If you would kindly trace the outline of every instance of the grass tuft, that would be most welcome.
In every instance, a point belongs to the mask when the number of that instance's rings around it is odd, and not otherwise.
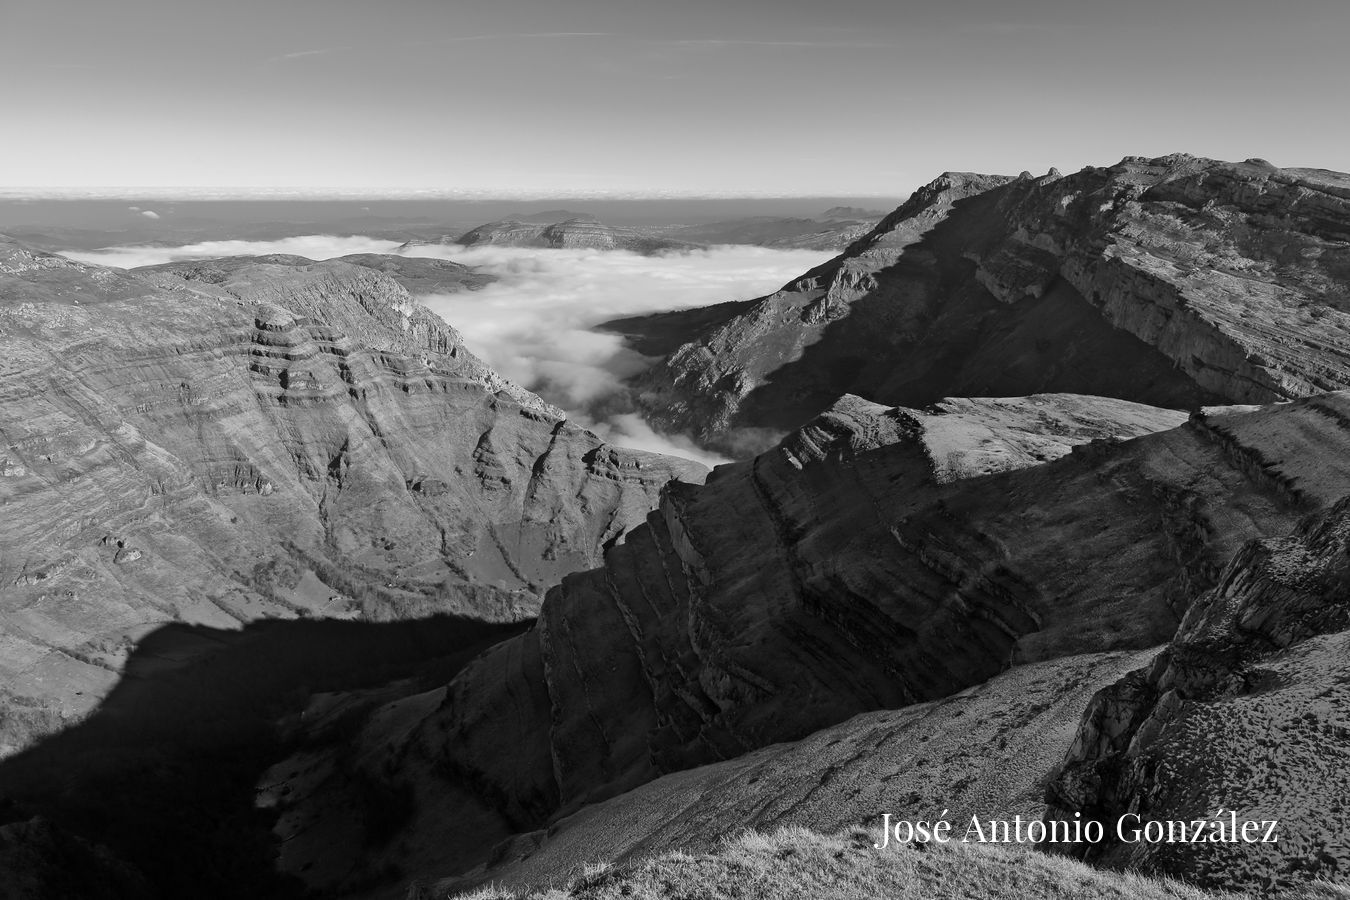
[[[677,851],[649,859],[612,866],[605,864],[590,866],[564,890],[520,894],[494,887],[459,896],[459,900],[760,900],[767,897],[790,900],[873,900],[879,897],[912,897],[927,900],[970,900],[977,897],[1004,900],[1240,900],[1236,895],[1212,893],[1171,880],[1146,877],[1138,873],[1097,870],[1065,857],[1045,855],[1029,848],[957,844],[874,848],[875,835],[860,826],[830,837],[797,826],[769,833],[749,832],[723,840],[711,853],[692,855]],[[1291,896],[1287,900],[1350,900],[1350,889],[1322,882]]]

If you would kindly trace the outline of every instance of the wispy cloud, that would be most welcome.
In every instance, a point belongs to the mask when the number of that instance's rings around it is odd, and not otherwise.
[[[462,43],[496,41],[566,39],[612,37],[616,35],[608,32],[509,32],[447,37],[434,39],[400,42],[397,47],[438,46]],[[356,48],[348,46],[298,50],[272,57],[266,62],[275,63],[324,56],[355,51]]]
[[[429,46],[458,43],[523,39],[561,39],[607,37],[615,37],[615,33],[607,32],[544,32],[530,33],[513,32],[509,33],[498,33],[441,38],[437,39],[407,42],[402,46]]]
[[[266,63],[275,63],[324,56],[348,51],[353,48],[345,46],[300,50],[282,54],[269,58]]]
[[[683,39],[657,42],[670,46],[698,48],[739,47],[819,48],[861,49],[870,48],[895,48],[896,44],[889,42],[845,40],[767,40],[709,38],[711,39]]]

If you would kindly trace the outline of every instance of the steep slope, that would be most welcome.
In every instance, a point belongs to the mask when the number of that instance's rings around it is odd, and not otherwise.
[[[1169,638],[1192,598],[1212,585],[1226,560],[1249,538],[1283,533],[1304,513],[1350,493],[1348,395],[1338,394],[1262,410],[1220,409],[1190,417],[1116,400],[1059,395],[1015,399],[949,401],[928,410],[887,409],[852,397],[766,455],[717,470],[704,487],[670,485],[657,512],[606,553],[604,568],[569,576],[548,594],[535,628],[488,651],[418,713],[401,714],[397,739],[372,730],[363,770],[417,783],[427,813],[408,833],[435,833],[441,790],[471,790],[521,833],[666,774],[733,757],[775,742],[797,739],[861,712],[924,703],[988,680],[1014,664],[1155,646]],[[456,872],[487,851],[422,845],[409,870]],[[306,820],[303,798],[292,815]]]
[[[179,621],[230,627],[262,617],[308,615],[383,619],[452,611],[489,620],[532,615],[542,587],[571,570],[598,562],[601,546],[643,519],[668,479],[703,477],[697,465],[608,447],[533,395],[505,381],[465,350],[455,330],[415,303],[396,281],[367,267],[284,258],[189,263],[133,272],[84,265],[0,243],[0,506],[0,675],[7,690],[0,747],[7,751],[92,706],[113,681],[131,643],[157,623]]]
[[[795,742],[772,745],[736,758],[666,775],[612,799],[585,807],[545,828],[518,836],[494,851],[488,867],[436,884],[441,894],[483,883],[536,888],[577,876],[587,864],[640,859],[673,847],[691,853],[708,851],[747,828],[762,831],[790,825],[835,832],[857,825],[878,826],[884,812],[896,819],[931,820],[946,810],[949,822],[966,824],[971,817],[1040,819],[1045,810],[1044,781],[1070,747],[1083,709],[1096,690],[1150,658],[1151,651],[1084,655],[1015,667],[979,686],[933,702],[860,715]]]
[[[1190,408],[1210,402],[1265,403],[1350,386],[1350,177],[1323,171],[1277,169],[1259,161],[1231,164],[1179,155],[1152,160],[1131,157],[1112,167],[1016,178],[947,173],[926,186],[839,257],[692,337],[635,383],[647,416],[670,433],[694,433],[710,447],[743,455],[763,448],[849,391],[886,404],[923,405],[940,397],[1066,391]]]
[[[1129,674],[1094,698],[1063,766],[1050,787],[1050,798],[1060,816],[1077,812],[1109,822],[1107,843],[1078,849],[1091,860],[1117,866],[1139,866],[1226,888],[1249,890],[1289,887],[1315,877],[1341,877],[1350,865],[1350,835],[1345,828],[1346,798],[1350,796],[1350,500],[1307,520],[1289,536],[1252,543],[1234,558],[1213,590],[1192,608],[1173,643],[1148,666]],[[1228,820],[1231,812],[1240,820],[1278,821],[1277,842],[1176,844],[1116,841],[1114,824],[1128,813],[1146,821]]]

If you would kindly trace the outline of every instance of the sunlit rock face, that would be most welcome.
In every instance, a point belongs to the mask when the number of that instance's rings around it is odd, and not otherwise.
[[[1018,395],[1055,391],[1111,396],[1163,406],[1193,408],[1206,402],[1264,403],[1350,387],[1350,177],[1320,170],[1278,169],[1256,160],[1234,164],[1178,155],[1152,159],[1131,157],[1112,167],[1014,178],[948,172],[929,184],[839,256],[768,296],[683,335],[685,342],[634,384],[650,416],[668,430],[694,432],[708,445],[730,453],[762,450],[849,391],[886,404],[923,405],[944,396]]]
[[[113,681],[133,640],[160,622],[182,621],[228,627],[263,617],[310,615],[384,619],[450,612],[496,621],[534,615],[544,588],[567,572],[598,563],[602,547],[644,519],[664,484],[676,476],[700,481],[706,471],[693,463],[611,448],[535,396],[501,378],[468,351],[455,330],[416,303],[396,280],[371,266],[280,257],[177,264],[132,272],[88,266],[7,243],[0,244],[0,509],[0,665],[7,693],[0,743],[7,751],[91,707]]]

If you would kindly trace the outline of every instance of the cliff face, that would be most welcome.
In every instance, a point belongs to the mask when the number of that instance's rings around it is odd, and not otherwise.
[[[472,663],[451,685],[444,705],[421,727],[421,750],[433,764],[486,796],[520,829],[675,771],[805,735],[856,713],[932,700],[986,680],[1010,665],[1075,654],[1151,647],[1169,638],[1192,598],[1215,583],[1224,563],[1247,539],[1285,532],[1301,514],[1350,492],[1348,396],[1336,395],[1261,411],[1216,410],[1178,425],[1180,415],[1117,401],[1057,396],[952,402],[927,411],[889,409],[851,398],[771,452],[718,470],[704,487],[672,485],[649,520],[606,554],[604,568],[569,576],[549,592],[536,627]]]
[[[8,750],[93,705],[114,680],[130,643],[155,624],[175,620],[226,627],[263,617],[306,615],[385,619],[446,611],[494,620],[534,614],[542,588],[565,573],[598,562],[601,547],[641,520],[673,477],[702,478],[696,464],[610,448],[534,396],[502,379],[467,351],[456,331],[415,303],[397,282],[370,267],[279,258],[182,264],[132,272],[87,266],[5,243],[0,246],[0,347],[4,370],[0,415],[0,667],[7,692],[0,742]]]
[[[1179,155],[1152,160],[1136,158],[1070,175],[1013,178],[947,173],[929,184],[836,259],[689,338],[635,384],[648,415],[670,431],[695,433],[710,446],[731,452],[761,449],[850,391],[887,404],[922,405],[941,397],[1067,391],[1191,408],[1209,402],[1264,403],[1350,386],[1350,178],[1325,171],[1276,169],[1259,161],[1231,164]]]
[[[1130,812],[1149,820],[1229,819],[1278,821],[1278,843],[1165,844],[1108,842],[1077,849],[1092,861],[1152,868],[1210,885],[1241,890],[1281,888],[1343,873],[1350,862],[1350,839],[1344,827],[1345,798],[1350,796],[1350,499],[1308,519],[1288,536],[1251,543],[1235,556],[1212,591],[1193,607],[1172,643],[1155,660],[1096,695],[1084,716],[1074,743],[1049,789],[1049,798],[1059,816],[1077,812],[1106,821],[1110,839],[1117,819]]]

